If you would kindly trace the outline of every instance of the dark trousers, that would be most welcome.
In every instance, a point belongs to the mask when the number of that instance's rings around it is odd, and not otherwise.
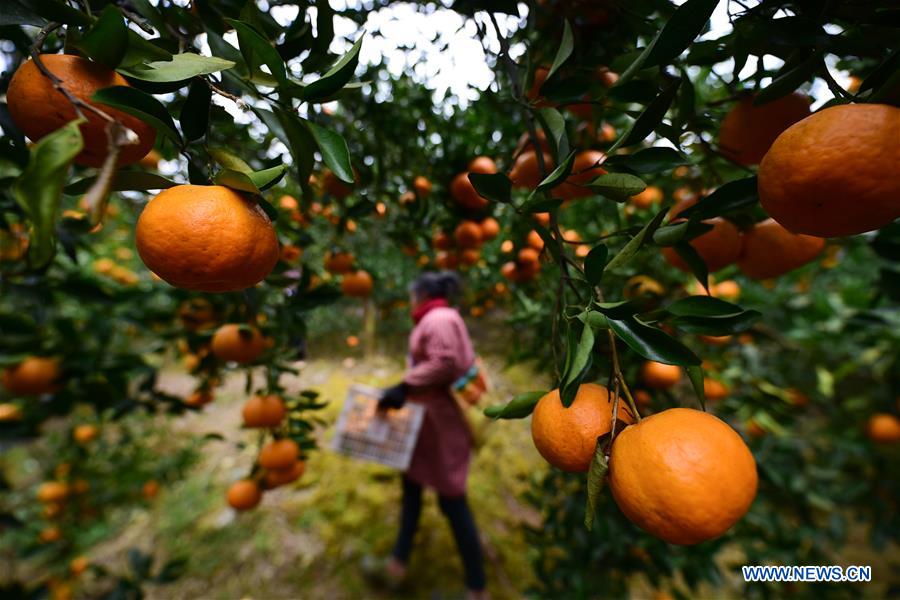
[[[486,586],[481,548],[475,523],[465,496],[451,497],[439,495],[439,507],[449,522],[464,566],[466,587],[471,590],[483,590]],[[417,529],[421,511],[423,490],[421,485],[404,477],[400,529],[393,553],[394,557],[405,564],[409,562],[413,541]]]

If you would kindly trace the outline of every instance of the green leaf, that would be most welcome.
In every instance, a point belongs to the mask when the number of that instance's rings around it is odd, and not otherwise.
[[[557,151],[557,158],[568,153],[568,143],[565,125],[565,119],[557,109],[549,107],[539,109],[539,117],[548,139],[552,139]]]
[[[691,333],[714,336],[730,335],[744,331],[754,324],[761,316],[760,312],[753,310],[746,310],[737,314],[717,317],[689,316],[678,316],[670,322],[679,329]]]
[[[159,175],[142,171],[132,171],[120,170],[113,177],[109,191],[143,191],[169,188],[179,184]],[[98,179],[94,176],[81,179],[66,186],[62,191],[67,195],[79,195],[85,193],[93,184]]]
[[[521,205],[520,209],[525,212],[532,213],[538,213],[549,212],[558,209],[564,201],[560,199],[547,198],[540,196],[535,196],[530,198]]]
[[[675,79],[667,85],[653,101],[646,107],[623,135],[613,145],[608,152],[612,153],[617,147],[631,145],[641,142],[659,126],[674,99],[682,79]]]
[[[592,190],[618,202],[624,202],[633,196],[642,192],[647,187],[645,182],[637,176],[625,173],[606,173],[597,177],[587,184]]]
[[[706,403],[704,383],[704,376],[702,366],[698,365],[687,365],[685,369],[700,403],[701,407],[705,412],[706,409]]]
[[[264,74],[260,67],[264,65],[270,69],[271,74],[280,85],[287,85],[287,75],[284,63],[277,51],[264,37],[249,25],[235,19],[225,19],[225,21],[232,25],[237,33],[240,50],[245,61],[252,74]]]
[[[595,451],[588,471],[587,480],[587,496],[584,525],[588,531],[592,530],[594,520],[597,508],[597,499],[603,488],[605,478],[608,471],[608,463],[605,455],[601,447],[601,442],[598,440],[595,447]]]
[[[799,63],[788,63],[784,65],[773,81],[756,95],[753,100],[753,105],[762,105],[790,94],[802,84],[813,77],[822,63],[822,58],[819,54],[814,52],[807,58]]]
[[[110,4],[106,6],[90,29],[74,46],[94,60],[112,69],[118,67],[126,53],[129,42],[128,29],[121,13],[115,6]]]
[[[573,34],[568,20],[564,20],[564,28],[562,38],[551,66],[547,74],[546,80],[550,79],[564,62],[568,59],[572,52],[574,47]]]
[[[258,195],[264,190],[278,182],[285,174],[287,168],[284,164],[279,166],[259,171],[252,171],[248,172],[229,168],[225,168],[215,176],[214,181],[216,184]]]
[[[325,163],[341,181],[350,184],[356,183],[350,160],[349,151],[346,141],[340,134],[320,126],[308,120],[303,120],[315,140],[322,154]]]
[[[704,260],[689,242],[681,241],[672,246],[681,259],[687,264],[696,278],[708,292],[708,279],[709,273],[708,268]]]
[[[37,27],[41,27],[45,25],[47,21],[25,6],[18,0],[8,0],[3,10],[0,14],[0,26],[17,25],[31,25]]]
[[[63,187],[73,160],[83,147],[83,140],[78,126],[84,119],[78,119],[40,139],[31,151],[29,163],[13,184],[13,197],[27,215],[32,227],[28,256],[29,264],[39,268],[51,260],[54,253],[55,235],[54,230],[58,208],[61,200]]]
[[[570,355],[567,359],[567,370],[563,373],[560,388],[560,396],[563,406],[568,408],[574,400],[581,382],[590,365],[595,338],[593,330],[590,326],[584,326],[578,344],[571,351]]]
[[[254,171],[244,160],[228,151],[220,148],[209,148],[209,155],[220,165],[224,168],[248,174]]]
[[[680,221],[674,224],[666,225],[659,228],[653,235],[653,242],[660,246],[673,246],[683,241],[689,241],[712,230],[714,225],[694,219]]]
[[[287,168],[284,164],[258,171],[251,172],[249,175],[251,179],[261,191],[265,191],[275,185],[286,175]]]
[[[187,52],[173,55],[170,61],[157,61],[146,64],[136,65],[120,70],[124,75],[144,81],[153,82],[176,82],[186,80],[196,76],[209,74],[229,69],[235,66],[235,62],[221,58]]]
[[[92,22],[91,18],[85,13],[68,6],[63,0],[23,0],[21,4],[48,21],[58,22],[69,25],[86,26],[90,26]],[[4,13],[6,8],[4,5]]]
[[[660,173],[670,170],[677,166],[687,163],[687,159],[680,153],[672,148],[664,147],[653,147],[644,149],[632,154],[617,155],[609,158],[605,161],[605,166],[616,167],[622,167],[630,171],[641,174]]]
[[[692,351],[683,344],[660,329],[646,325],[631,315],[623,319],[608,319],[609,324],[614,333],[628,345],[635,352],[647,359],[667,364],[680,365],[698,365],[702,362]]]
[[[302,98],[308,102],[318,102],[328,99],[344,87],[353,75],[358,63],[358,57],[363,39],[361,34],[349,51],[321,78],[308,84],[303,90]]]
[[[197,140],[206,135],[209,122],[212,91],[206,83],[199,79],[195,79],[190,86],[187,97],[180,111],[179,120],[182,131],[187,141]]]
[[[611,271],[627,263],[653,235],[665,218],[669,209],[663,209],[634,236],[607,264],[604,271]]]
[[[702,31],[709,20],[719,0],[687,0],[666,20],[665,24],[651,44],[650,49],[644,63],[643,68],[667,64],[683,52]]]
[[[537,403],[546,393],[541,391],[533,391],[517,395],[505,405],[496,405],[484,408],[484,412],[485,416],[496,419],[518,419],[526,417],[532,413]]]
[[[603,303],[595,303],[596,310],[604,315],[609,319],[616,319],[620,320],[639,313],[644,312],[653,307],[655,302],[652,298],[646,297],[640,297],[627,300]]]
[[[608,249],[604,244],[599,244],[592,248],[585,258],[584,264],[585,276],[590,284],[596,286],[600,284],[608,256]]]
[[[511,202],[511,182],[505,174],[501,173],[488,174],[476,173],[468,173],[468,179],[480,196],[490,201],[500,203],[507,203]]]
[[[606,316],[600,312],[596,311],[584,311],[577,316],[578,320],[585,324],[587,326],[592,328],[595,332],[609,329],[608,320]]]
[[[745,312],[741,307],[726,301],[710,296],[700,295],[696,295],[677,300],[668,305],[665,309],[671,314],[677,316],[691,316],[714,317],[732,316]]]
[[[158,46],[152,42],[142,37],[134,31],[130,29],[128,31],[128,45],[126,53],[119,65],[119,71],[124,73],[124,70],[132,67],[150,62],[171,60],[173,56],[171,53]]]
[[[297,169],[297,176],[302,186],[307,182],[314,166],[314,157],[316,142],[308,129],[304,127],[299,117],[295,114],[276,107],[274,114],[263,110],[256,110],[262,119],[290,150],[293,159]]]
[[[171,116],[163,105],[152,96],[133,87],[119,86],[114,86],[96,91],[91,98],[96,102],[113,107],[136,117],[155,127],[158,131],[173,140],[179,147],[183,146],[181,136],[177,131]]]
[[[695,216],[699,219],[707,219],[722,215],[732,211],[741,210],[753,206],[758,202],[757,177],[753,176],[731,181],[721,186],[708,196],[704,197],[696,204],[680,212],[678,216],[687,218]]]
[[[538,186],[535,190],[540,191],[545,190],[553,187],[558,184],[563,182],[571,173],[575,155],[575,151],[573,150],[562,163],[555,168]]]

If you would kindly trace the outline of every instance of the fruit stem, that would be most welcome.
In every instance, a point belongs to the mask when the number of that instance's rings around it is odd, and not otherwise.
[[[627,401],[630,409],[633,414],[639,423],[642,418],[637,409],[636,403],[624,378],[620,372],[618,376]]]
[[[625,393],[630,408],[638,422],[641,422],[641,417],[637,410],[637,408],[620,368],[615,336],[611,329],[607,329],[612,355],[616,388],[618,397],[618,390],[620,383]],[[614,418],[615,421],[615,413]]]

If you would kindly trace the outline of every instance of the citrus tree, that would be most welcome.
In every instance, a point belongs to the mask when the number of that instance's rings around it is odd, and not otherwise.
[[[684,595],[705,582],[723,586],[736,564],[833,562],[853,523],[862,520],[876,545],[896,539],[898,399],[898,190],[896,144],[900,136],[895,10],[876,3],[602,2],[454,2],[452,7],[483,44],[495,82],[464,108],[451,96],[438,106],[412,67],[399,77],[382,65],[359,62],[367,37],[382,34],[368,20],[370,9],[313,2],[12,0],[3,17],[6,102],[1,105],[0,296],[3,444],[12,445],[65,428],[42,463],[42,476],[17,481],[2,507],[16,533],[13,553],[44,552],[55,591],[77,574],[85,496],[108,489],[98,507],[144,501],[193,461],[194,445],[155,465],[145,438],[129,435],[128,414],[202,411],[229,370],[246,372],[243,423],[256,434],[257,457],[223,495],[237,511],[256,508],[267,490],[300,479],[315,445],[315,411],[324,406],[314,389],[288,395],[282,376],[297,374],[309,331],[342,330],[348,319],[361,324],[369,351],[375,334],[405,328],[406,282],[420,269],[460,269],[468,282],[463,305],[473,319],[500,308],[510,361],[525,361],[556,379],[554,390],[528,391],[484,411],[492,419],[530,419],[535,446],[551,467],[535,476],[530,499],[544,519],[532,532],[540,596],[623,595],[639,572],[657,587]],[[139,590],[141,580],[177,575],[178,563],[151,569],[152,558],[134,555],[134,576],[111,577],[110,586]],[[176,356],[195,378],[192,392],[178,397],[159,385],[160,370]],[[122,478],[102,465],[130,461],[132,477]]]

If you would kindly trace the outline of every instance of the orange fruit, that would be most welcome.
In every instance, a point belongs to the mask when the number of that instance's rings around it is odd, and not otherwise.
[[[719,149],[725,156],[742,165],[751,165],[758,164],[780,134],[793,124],[810,115],[809,101],[805,96],[795,93],[755,107],[752,96],[745,97],[738,101],[723,120],[719,132]]]
[[[639,389],[633,392],[633,398],[637,406],[642,407],[647,407],[651,405],[652,401],[652,398],[648,391],[641,389]]]
[[[84,445],[89,443],[95,439],[99,434],[99,430],[96,426],[89,424],[82,424],[76,426],[73,430],[73,438],[76,443]]]
[[[500,234],[500,224],[494,217],[488,217],[479,224],[481,231],[481,237],[482,241],[489,241],[494,239]]]
[[[610,432],[612,417],[612,400],[607,389],[600,385],[588,383],[580,385],[573,402],[567,409],[563,406],[558,389],[554,389],[539,400],[533,412],[531,428],[533,443],[544,459],[557,468],[570,472],[587,472],[594,454],[598,438]],[[623,402],[619,402],[618,419],[630,424],[633,418]]]
[[[267,471],[263,479],[263,484],[266,489],[270,489],[291,483],[295,481],[301,477],[305,471],[305,462],[301,460],[297,460],[292,466],[287,469],[281,470],[273,470]]]
[[[538,66],[535,70],[531,86],[527,91],[525,95],[527,99],[531,101],[536,107],[549,106],[540,93],[540,89],[547,79],[549,72],[549,68],[544,66]]]
[[[342,278],[341,283],[341,289],[343,294],[347,296],[364,298],[371,295],[373,288],[373,280],[371,276],[367,271],[361,270],[345,274]]]
[[[716,336],[706,335],[699,335],[698,338],[705,343],[711,345],[716,346],[727,345],[731,341],[732,337],[731,335]]]
[[[252,363],[262,354],[265,348],[265,340],[257,328],[249,325],[232,324],[221,325],[216,331],[211,340],[211,352],[222,361],[231,361],[243,364]]]
[[[661,363],[654,361],[646,361],[641,368],[641,374],[643,382],[649,387],[655,389],[668,389],[678,384],[681,379],[681,368],[676,365],[672,365]]]
[[[325,270],[333,274],[344,275],[352,270],[355,258],[351,253],[343,251],[338,251],[332,252],[330,251],[325,254],[324,263]]]
[[[715,402],[723,399],[727,397],[729,393],[729,389],[727,385],[717,380],[705,378],[703,383],[704,391],[707,400]]]
[[[289,264],[294,263],[299,260],[303,253],[302,248],[292,244],[286,244],[281,247],[280,260]]]
[[[504,240],[500,247],[500,251],[505,254],[511,253],[514,249],[514,243],[510,240]]]
[[[286,408],[282,400],[278,395],[257,395],[247,400],[242,409],[242,414],[244,426],[254,428],[259,428],[278,427],[284,418],[286,413]]]
[[[584,186],[597,177],[608,172],[599,166],[606,158],[605,153],[595,150],[588,150],[577,153],[574,159],[571,173],[565,182],[554,188],[554,196],[566,199],[573,199],[595,195],[594,191]]]
[[[456,228],[454,232],[454,236],[457,246],[464,249],[471,248],[475,248],[481,245],[482,239],[482,232],[479,224],[473,221],[462,221]]]
[[[467,171],[455,176],[450,185],[450,193],[452,198],[460,205],[466,208],[477,210],[483,209],[488,205],[488,201],[480,196],[469,180]]]
[[[623,291],[624,298],[631,298],[643,296],[663,296],[665,293],[665,289],[657,280],[645,275],[638,275],[632,277],[626,281]]]
[[[162,159],[161,154],[155,149],[151,149],[146,155],[139,160],[138,164],[145,169],[152,170],[157,170],[159,163]]]
[[[435,265],[439,268],[445,270],[450,270],[455,269],[458,265],[459,259],[457,255],[446,251],[438,251],[435,256]]]
[[[84,573],[89,566],[89,562],[87,558],[83,556],[78,556],[70,561],[69,570],[72,576],[77,577]]]
[[[894,444],[900,441],[900,420],[895,415],[886,413],[879,413],[871,416],[867,422],[866,431],[867,436],[874,442],[885,444]]]
[[[260,451],[258,460],[260,467],[271,470],[283,470],[291,468],[299,460],[299,447],[292,439],[278,439],[267,443]]]
[[[517,158],[523,151],[529,150],[534,151],[534,145],[531,138],[530,133],[526,131],[518,138],[517,145],[512,156]],[[535,136],[537,140],[538,146],[544,153],[550,152],[550,146],[545,133],[540,127],[535,130]]]
[[[478,156],[469,163],[468,168],[469,171],[474,173],[489,174],[497,173],[496,163],[492,159],[486,156]]]
[[[29,240],[27,231],[22,223],[12,223],[8,229],[0,229],[0,262],[14,262],[19,260],[24,257],[29,246]]]
[[[501,266],[501,275],[508,280],[514,282],[519,280],[518,268],[515,262],[510,261],[505,263]]]
[[[413,186],[415,192],[418,197],[424,198],[430,195],[432,189],[432,185],[430,181],[423,176],[418,176],[414,179]]]
[[[148,203],[139,217],[135,232],[135,241],[139,255],[148,268],[171,285],[185,289],[212,292],[243,290],[263,280],[273,269],[279,258],[279,246],[274,227],[265,212],[253,199],[227,187],[217,186],[179,185],[163,191]]]
[[[751,419],[746,422],[745,426],[747,434],[751,437],[755,438],[759,438],[765,436],[767,432],[755,419]]]
[[[534,150],[526,150],[517,157],[513,166],[509,173],[509,178],[512,183],[513,187],[523,189],[535,189],[543,179],[537,155]],[[545,172],[548,174],[554,169],[552,157],[548,152],[543,152],[543,161]]]
[[[158,495],[160,489],[160,485],[157,481],[153,480],[148,480],[142,485],[141,492],[142,497],[147,500],[150,500],[154,498]]]
[[[154,128],[130,114],[91,101],[92,94],[101,89],[113,86],[131,87],[126,79],[114,71],[98,63],[73,55],[45,55],[40,56],[41,62],[50,72],[61,80],[64,88],[79,100],[98,108],[136,134],[138,143],[125,145],[120,150],[118,161],[119,166],[139,162],[153,147],[156,135]],[[11,117],[22,132],[35,142],[77,118],[75,109],[62,93],[55,89],[51,81],[43,75],[31,59],[19,67],[10,81],[7,93],[7,102]],[[77,164],[100,168],[107,154],[106,121],[91,111],[83,110],[86,122],[79,126],[84,142],[84,149],[74,158]]]
[[[353,348],[358,346],[360,342],[359,337],[355,335],[351,335],[346,338],[346,343],[349,347]]]
[[[755,460],[741,437],[730,426],[711,414],[687,408],[672,408],[647,417],[638,423],[625,428],[614,441],[609,462],[609,484],[614,500],[627,518],[645,531],[672,544],[694,544],[721,536],[745,514],[755,498],[758,480]]]
[[[432,238],[432,246],[436,249],[443,250],[447,250],[451,248],[453,244],[452,240],[448,234],[442,231],[437,231],[439,232],[435,232]]]
[[[215,324],[217,317],[215,308],[209,301],[204,298],[194,298],[183,301],[179,306],[178,315],[184,329],[190,331],[194,331],[208,328]]]
[[[288,195],[284,195],[279,198],[278,203],[279,207],[285,210],[290,211],[294,211],[299,210],[299,202],[292,196]]]
[[[60,529],[56,526],[52,526],[44,529],[39,533],[39,541],[43,543],[50,543],[58,541],[62,538],[62,533]]]
[[[251,509],[257,506],[262,498],[262,493],[257,483],[253,480],[245,479],[233,483],[229,488],[226,496],[228,504],[236,510],[243,511]]]
[[[471,266],[476,264],[480,260],[481,256],[481,251],[477,249],[466,249],[459,253],[458,260],[460,264]]]
[[[735,262],[741,253],[741,233],[731,222],[719,217],[705,220],[702,222],[712,225],[712,229],[694,238],[688,242],[705,262],[709,272],[715,272]],[[664,258],[671,264],[680,270],[690,273],[690,268],[673,247],[664,247],[662,250]],[[675,216],[697,201],[689,199],[675,206],[670,213],[673,224],[680,221]]]
[[[199,389],[191,393],[184,401],[185,404],[192,407],[201,407],[211,403],[214,399],[214,395],[212,391]]]
[[[755,225],[744,233],[742,251],[737,263],[742,272],[752,279],[767,279],[777,277],[813,261],[822,251],[825,245],[825,240],[818,237],[792,233],[771,218]]]
[[[715,285],[714,289],[711,290],[714,296],[724,299],[737,301],[740,297],[741,291],[740,285],[734,280],[727,280]],[[744,243],[746,243],[746,236],[744,239]]]
[[[528,246],[538,251],[539,252],[543,250],[544,246],[544,241],[540,234],[535,230],[531,230],[528,234],[526,238],[526,242]]]
[[[645,209],[652,207],[652,206],[661,202],[663,198],[663,192],[659,187],[651,185],[647,187],[640,193],[630,198],[629,202],[638,208]]]
[[[549,226],[551,221],[550,212],[543,212],[541,213],[535,213],[531,216],[537,223],[545,227]]]
[[[69,487],[66,483],[55,481],[48,481],[41,484],[37,490],[37,500],[42,503],[61,502],[67,498],[70,491]]]
[[[10,403],[0,403],[0,422],[12,422],[21,421],[23,416],[21,411],[17,405]]]
[[[900,179],[894,175],[900,171],[900,155],[896,151],[897,141],[900,137],[900,108],[882,104],[849,104],[826,108],[793,125],[780,135],[762,161],[759,168],[758,188],[761,204],[768,214],[787,229],[795,233],[826,237],[847,236],[881,228],[900,216]]]
[[[32,356],[27,358],[17,365],[4,369],[2,379],[3,385],[10,394],[17,395],[37,395],[54,392],[59,388],[58,380],[60,376],[59,361],[54,358]]]
[[[807,395],[794,388],[790,388],[786,390],[788,397],[788,401],[795,406],[800,407],[805,407],[809,405],[810,399]]]
[[[355,184],[348,184],[339,179],[330,169],[324,169],[322,177],[322,189],[331,196],[339,200],[344,199],[352,193]],[[354,181],[358,180],[358,176],[354,168]]]
[[[526,247],[519,250],[517,257],[519,265],[539,264],[540,253],[532,247]]]

